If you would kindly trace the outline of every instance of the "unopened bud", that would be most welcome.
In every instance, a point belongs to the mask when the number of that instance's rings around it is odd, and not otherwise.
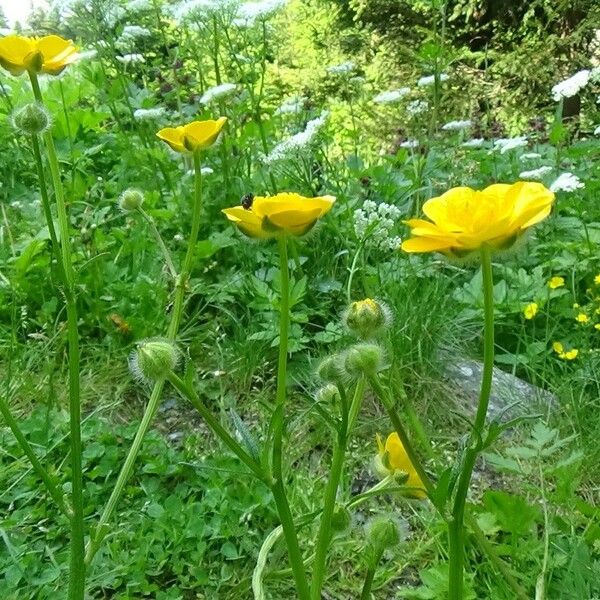
[[[120,195],[119,200],[119,206],[123,211],[127,212],[134,211],[141,207],[144,200],[144,196],[142,191],[135,189],[131,188],[126,190]]]
[[[327,406],[330,406],[338,401],[340,397],[339,391],[336,385],[332,384],[328,384],[318,389],[315,395],[315,399],[317,403]]]
[[[344,364],[346,372],[353,377],[364,375],[375,375],[380,369],[383,363],[383,351],[381,347],[375,344],[364,343],[354,345],[346,352]]]
[[[368,563],[370,563],[371,568],[375,568],[379,559],[386,550],[390,549],[399,544],[403,536],[402,533],[400,523],[393,518],[388,516],[381,516],[372,520],[367,527],[367,537],[368,541],[365,555]]]
[[[37,102],[33,102],[26,105],[15,112],[13,116],[13,123],[15,128],[24,133],[30,135],[36,135],[45,131],[49,126],[51,121],[48,113],[44,106]]]
[[[350,513],[344,506],[340,505],[336,505],[333,512],[331,522],[331,527],[334,534],[342,534],[348,531],[350,527],[351,523],[351,517]]]
[[[336,383],[342,378],[343,372],[343,366],[339,355],[331,355],[322,360],[317,370],[319,377],[326,382]]]
[[[169,340],[157,338],[144,341],[138,344],[137,348],[130,357],[129,363],[131,371],[135,378],[145,382],[150,382],[165,379],[169,373],[177,368],[180,357],[180,353],[176,346]]]
[[[389,315],[390,311],[385,305],[375,300],[369,298],[364,300],[353,302],[347,310],[344,316],[344,320],[349,329],[355,333],[360,339],[368,339],[374,337],[386,326],[390,319]]]

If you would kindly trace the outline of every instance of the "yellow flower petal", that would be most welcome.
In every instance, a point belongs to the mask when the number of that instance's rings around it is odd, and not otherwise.
[[[412,253],[416,253],[436,251],[446,250],[452,247],[451,243],[446,239],[437,239],[421,237],[416,237],[403,241],[401,245],[401,249],[406,252]]]
[[[32,39],[16,35],[10,35],[0,39],[0,65],[14,75],[18,75],[26,70],[25,62],[25,58],[34,51],[34,44]]]
[[[276,234],[266,232],[262,226],[262,219],[249,210],[247,210],[241,206],[221,210],[229,220],[236,224],[241,231],[250,237],[262,238],[265,239],[273,236]]]
[[[183,143],[183,128],[184,127],[180,126],[176,128],[167,127],[169,128],[164,128],[157,132],[156,136],[167,143],[173,150],[180,152],[185,152],[186,149]]]
[[[65,67],[78,59],[79,55],[77,49],[71,41],[56,35],[51,35],[40,38],[37,42],[36,47],[37,51],[41,53],[43,59],[42,66],[42,72],[52,74],[59,74]]]

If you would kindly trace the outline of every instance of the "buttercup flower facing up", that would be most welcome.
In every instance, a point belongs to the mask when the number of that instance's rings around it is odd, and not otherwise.
[[[524,308],[523,313],[525,319],[530,320],[534,319],[538,312],[538,304],[534,302],[529,304]]]
[[[530,227],[543,220],[549,215],[555,195],[541,184],[532,182],[520,182],[513,184],[494,184],[480,191],[465,187],[454,188],[440,196],[428,200],[423,207],[424,214],[432,221],[413,219],[406,222],[412,229],[412,237],[402,243],[402,250],[413,253],[437,251],[450,256],[461,257],[479,249],[485,244],[496,250],[507,249]]]
[[[70,64],[77,60],[79,56],[77,47],[70,41],[56,35],[51,35],[38,38],[33,38],[16,35],[10,35],[0,39],[0,65],[14,75],[19,75],[26,71],[56,75],[60,73]]]
[[[164,128],[157,133],[157,137],[164,141],[174,150],[178,152],[194,152],[198,150],[207,148],[213,145],[221,132],[227,121],[227,117],[221,117],[216,120],[194,121],[188,124],[180,126],[174,128],[170,127]]]
[[[329,212],[335,201],[334,196],[326,196],[311,198],[307,198],[295,193],[280,193],[273,196],[263,197],[247,195],[242,200],[241,205],[226,209],[222,211],[242,232],[250,237],[267,239],[286,234],[301,236],[308,232],[322,216]]]
[[[380,475],[385,476],[392,475],[398,472],[402,472],[407,474],[408,478],[405,483],[406,487],[421,488],[420,490],[416,490],[411,493],[413,497],[422,499],[426,497],[423,484],[419,476],[410,460],[402,443],[397,433],[393,432],[386,438],[385,445],[378,433],[377,438],[378,454],[375,458],[375,465],[376,469]]]
[[[557,289],[564,286],[565,285],[565,281],[563,277],[559,276],[553,276],[548,282],[548,287],[551,289]]]

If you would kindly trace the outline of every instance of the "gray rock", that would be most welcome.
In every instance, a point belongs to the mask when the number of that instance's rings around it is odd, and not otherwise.
[[[556,406],[558,401],[557,397],[550,392],[494,367],[490,402],[488,410],[488,420],[500,417],[503,422],[520,416],[531,415],[538,413],[546,414]],[[447,382],[455,392],[465,410],[466,416],[473,416],[477,409],[483,369],[483,363],[473,360],[464,359],[451,362],[445,367],[445,377]]]

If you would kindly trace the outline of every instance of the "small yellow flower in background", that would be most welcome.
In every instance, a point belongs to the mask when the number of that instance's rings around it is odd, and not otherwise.
[[[530,320],[534,318],[538,312],[538,308],[539,308],[537,303],[533,302],[533,303],[528,304],[523,311],[523,312],[525,319]]]
[[[577,357],[579,353],[579,349],[572,349],[565,352],[563,345],[559,342],[555,342],[551,345],[555,353],[558,354],[558,358],[565,360],[573,360]]]
[[[584,313],[580,312],[576,317],[576,321],[580,323],[585,323],[589,322],[590,319],[589,316]]]
[[[79,58],[78,48],[70,41],[56,35],[50,35],[39,38],[26,37],[18,35],[10,35],[0,39],[0,65],[14,75],[19,75],[26,71],[56,75],[62,72],[65,68]]]
[[[594,326],[594,327],[596,330],[600,330],[600,323],[596,323]]]
[[[239,206],[221,210],[242,232],[250,237],[268,239],[284,234],[300,236],[308,232],[320,218],[330,211],[335,201],[335,197],[327,196],[307,198],[295,193],[280,193],[273,196],[261,197],[257,196]]]
[[[375,465],[378,472],[383,476],[392,475],[397,472],[402,472],[407,474],[408,478],[405,484],[408,487],[421,488],[421,490],[416,490],[411,494],[417,498],[425,498],[426,496],[423,483],[410,460],[402,443],[397,433],[393,432],[386,438],[385,445],[378,433],[377,438],[378,454],[375,459]]]
[[[497,250],[508,248],[530,227],[543,220],[549,215],[555,195],[540,183],[526,182],[519,182],[514,184],[494,184],[480,191],[465,187],[457,187],[427,201],[423,206],[423,211],[430,220],[412,219],[406,222],[411,228],[412,237],[402,243],[402,249],[407,252],[416,253],[439,251],[447,255],[460,257],[477,250],[485,244]]]
[[[597,274],[594,278],[594,283],[598,285],[600,285],[600,274]]]
[[[227,122],[227,117],[221,117],[216,120],[194,121],[188,124],[180,126],[174,128],[170,127],[164,128],[157,133],[157,137],[164,141],[174,150],[181,153],[194,151],[207,148],[213,145]]]
[[[565,285],[565,281],[563,277],[558,276],[554,276],[548,281],[548,285],[550,289],[556,289],[564,286]]]

